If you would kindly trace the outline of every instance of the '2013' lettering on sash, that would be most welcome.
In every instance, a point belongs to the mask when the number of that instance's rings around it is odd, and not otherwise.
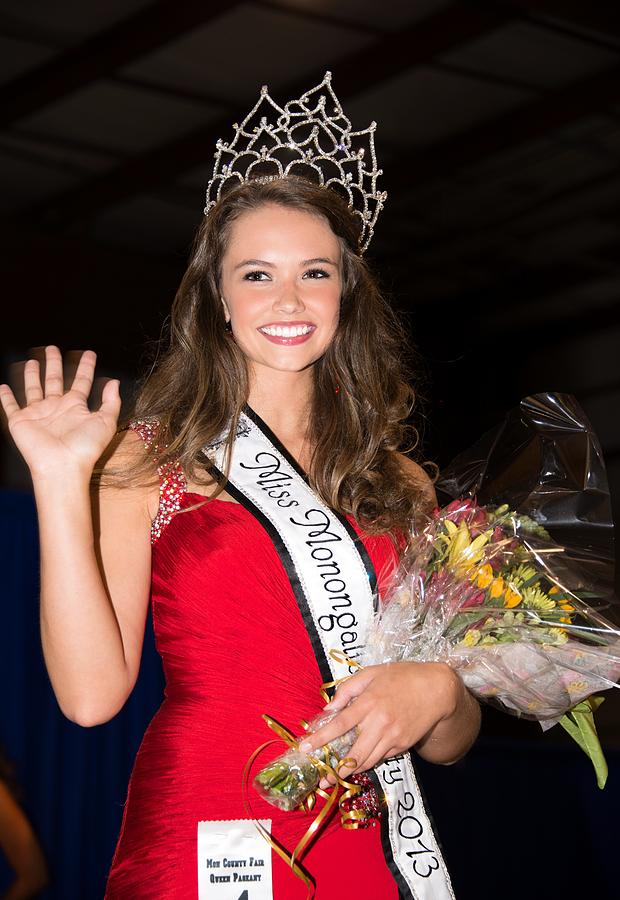
[[[422,878],[429,878],[439,867],[439,861],[432,846],[428,847],[424,842],[424,824],[414,813],[416,802],[416,798],[413,792],[405,790],[397,801],[396,808],[396,825],[398,834],[403,842],[403,848],[415,874]],[[386,761],[380,768],[381,779],[387,787],[403,782],[403,776],[400,768],[402,756]]]

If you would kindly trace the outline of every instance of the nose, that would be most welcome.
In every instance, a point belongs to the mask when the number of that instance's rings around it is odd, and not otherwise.
[[[292,281],[283,285],[274,302],[274,310],[289,314],[302,311],[305,307],[296,283]]]

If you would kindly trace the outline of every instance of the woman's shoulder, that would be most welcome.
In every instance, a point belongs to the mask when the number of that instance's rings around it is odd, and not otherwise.
[[[105,473],[130,471],[144,461],[147,455],[151,455],[156,448],[156,427],[147,432],[138,422],[132,421],[119,429],[106,449],[100,460],[100,467]]]
[[[122,505],[141,506],[150,522],[156,514],[159,506],[160,480],[156,460],[153,456],[153,443],[131,423],[119,430],[110,443],[98,463],[96,484],[101,503],[108,501],[116,505],[122,500]]]

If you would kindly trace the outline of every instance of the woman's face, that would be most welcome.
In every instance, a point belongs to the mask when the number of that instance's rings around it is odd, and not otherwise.
[[[340,243],[327,222],[320,216],[269,203],[239,217],[232,225],[229,243],[222,264],[221,290],[226,316],[230,322],[235,340],[250,362],[256,375],[263,368],[294,372],[305,370],[322,356],[332,340],[338,324],[342,284]]]

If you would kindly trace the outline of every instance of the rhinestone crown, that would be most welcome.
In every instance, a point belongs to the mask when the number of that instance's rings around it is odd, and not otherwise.
[[[217,141],[213,175],[207,186],[204,214],[208,214],[220,198],[224,184],[232,178],[241,183],[251,180],[270,181],[291,175],[305,178],[341,194],[354,214],[361,220],[360,253],[366,249],[372,237],[375,223],[387,197],[386,192],[377,191],[377,177],[383,173],[377,166],[374,143],[375,121],[363,131],[353,131],[351,122],[345,115],[331,85],[331,72],[327,71],[320,84],[281,107],[270,97],[267,86],[263,86],[258,101],[241,124],[233,124],[234,136],[232,142]]]

